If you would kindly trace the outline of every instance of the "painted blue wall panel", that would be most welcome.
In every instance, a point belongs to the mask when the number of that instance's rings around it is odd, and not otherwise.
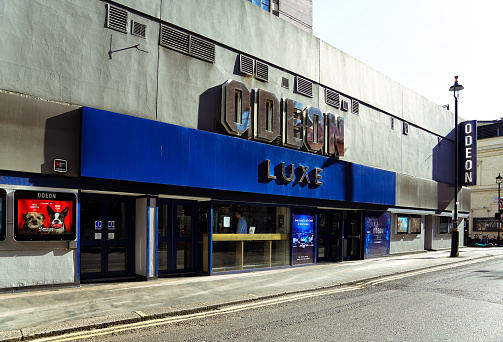
[[[82,136],[81,175],[87,177],[153,183],[256,193],[368,203],[395,205],[395,173],[312,154],[233,137],[188,128],[100,110],[83,107]],[[297,170],[300,165],[309,167],[310,179],[313,184],[312,171],[316,168],[323,168],[320,187],[298,181],[301,175]],[[294,182],[283,182],[280,165],[282,161],[287,166],[294,163],[297,173]],[[276,180],[267,180],[266,159],[271,161],[271,173],[277,176]]]

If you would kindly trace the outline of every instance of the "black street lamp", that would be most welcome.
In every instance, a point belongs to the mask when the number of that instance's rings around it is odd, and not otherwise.
[[[498,206],[497,214],[498,218],[497,227],[497,231],[498,235],[497,240],[497,244],[499,247],[500,243],[500,225],[501,217],[500,200],[501,196],[500,195],[500,190],[501,184],[503,181],[503,177],[501,177],[500,172],[496,178],[496,182],[498,185],[498,202],[497,206]]]
[[[454,211],[453,228],[451,240],[451,257],[459,257],[459,242],[458,219],[458,121],[457,104],[459,95],[459,91],[464,89],[463,85],[458,84],[458,76],[455,76],[455,81],[454,85],[449,88],[449,91],[452,91],[454,96],[455,102],[455,169],[454,178],[455,182],[454,191]]]

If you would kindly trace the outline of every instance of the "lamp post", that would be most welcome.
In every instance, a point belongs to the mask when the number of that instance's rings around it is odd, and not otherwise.
[[[452,91],[454,96],[455,102],[455,168],[454,179],[455,183],[454,190],[454,209],[453,228],[451,240],[451,257],[459,257],[459,242],[458,219],[458,119],[457,104],[459,95],[459,91],[464,89],[463,85],[458,84],[458,76],[455,76],[455,81],[454,85],[449,88],[449,91]]]
[[[497,244],[499,247],[500,243],[500,225],[501,217],[500,200],[501,196],[500,195],[500,191],[501,183],[503,182],[503,178],[499,173],[497,177],[496,178],[496,182],[498,185],[498,207],[497,214],[498,218],[497,225],[497,231],[498,235],[497,240]]]

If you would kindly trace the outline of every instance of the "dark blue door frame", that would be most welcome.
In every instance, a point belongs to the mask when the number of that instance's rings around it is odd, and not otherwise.
[[[196,269],[197,251],[196,247],[197,237],[197,202],[181,200],[163,199],[157,199],[157,229],[158,233],[157,240],[157,258],[156,263],[159,276],[166,275],[186,273],[195,273]],[[190,216],[186,215],[180,216],[179,210],[181,207],[183,211],[190,209]],[[183,263],[183,268],[179,260],[182,254],[184,258]],[[184,259],[189,257],[189,260]]]
[[[134,220],[134,199],[120,196],[106,196],[91,194],[85,194],[81,193],[79,205],[80,211],[79,219],[80,223],[80,227],[79,232],[80,236],[79,251],[79,271],[81,280],[92,279],[101,279],[132,276],[134,268],[134,246],[133,248],[134,234],[133,226]],[[87,268],[86,262],[89,262],[89,258],[86,258],[86,250],[91,250],[95,252],[93,259],[99,258],[99,269],[97,261],[93,270],[89,272],[81,272]],[[112,254],[119,255],[119,261],[113,270],[113,260],[110,259]],[[123,218],[123,222],[117,222],[118,217]],[[94,231],[92,221],[102,223],[100,224],[94,223]],[[116,223],[122,226],[116,226]]]

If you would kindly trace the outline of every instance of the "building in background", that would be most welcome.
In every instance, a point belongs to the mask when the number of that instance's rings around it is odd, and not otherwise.
[[[312,33],[313,11],[313,7],[312,0],[246,0],[277,16],[306,31]],[[242,1],[244,0],[237,0]]]
[[[471,192],[471,220],[468,231],[470,237],[481,239],[486,236],[490,239],[497,239],[497,221],[494,216],[498,211],[498,185],[496,182],[496,177],[503,173],[503,120],[497,120],[495,121],[482,121],[478,122],[477,142],[477,155],[478,159],[477,166],[478,177],[476,186],[470,186]],[[500,227],[500,239],[503,239],[503,232]]]
[[[307,0],[272,1],[220,0],[107,1],[99,0],[8,0],[0,3],[2,40],[0,52],[0,178],[2,221],[0,232],[0,289],[136,278],[150,279],[167,275],[220,273],[362,259],[406,252],[448,248],[451,244],[451,221],[454,192],[453,114],[312,35],[312,2]],[[460,216],[466,218],[470,211],[470,191],[465,187],[459,191]],[[238,226],[248,234],[237,234]]]

